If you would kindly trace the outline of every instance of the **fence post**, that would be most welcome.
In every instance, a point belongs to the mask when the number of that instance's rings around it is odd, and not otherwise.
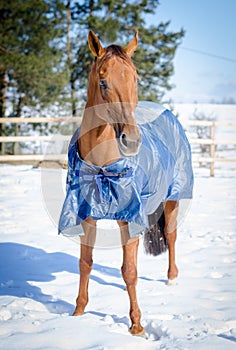
[[[210,156],[212,159],[210,165],[210,176],[214,176],[215,154],[215,122],[213,121],[210,127],[210,136],[211,140],[210,151]]]
[[[0,136],[5,136],[5,124],[1,123],[0,128]],[[1,155],[5,155],[5,143],[3,142],[1,143],[0,144],[0,153]]]
[[[17,154],[17,150],[19,147],[19,143],[15,142],[13,144],[13,155],[16,155]],[[15,127],[15,136],[18,136],[19,132],[19,126],[16,122]]]

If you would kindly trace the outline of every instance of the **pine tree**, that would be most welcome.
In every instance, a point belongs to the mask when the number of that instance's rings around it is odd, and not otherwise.
[[[6,116],[6,101],[8,101],[8,115],[20,116],[23,106],[44,106],[52,104],[61,99],[63,92],[68,94],[69,88],[73,116],[76,112],[76,103],[85,97],[89,71],[93,58],[88,48],[87,41],[87,35],[90,28],[100,37],[105,46],[114,42],[125,46],[133,36],[135,31],[139,30],[139,46],[133,57],[140,78],[139,99],[161,102],[166,90],[171,88],[170,78],[173,73],[173,58],[184,34],[183,30],[174,33],[169,30],[169,22],[156,25],[148,25],[146,15],[155,13],[158,6],[158,0],[131,0],[127,1],[119,0],[39,0],[0,0],[0,117]]]
[[[62,40],[65,34],[66,16],[64,4],[58,0],[49,1],[45,0],[0,0],[0,110],[0,117],[5,117],[7,107],[9,116],[20,116],[23,106],[40,106],[42,107],[54,102],[62,92],[67,80],[66,72],[64,63],[65,57]]]

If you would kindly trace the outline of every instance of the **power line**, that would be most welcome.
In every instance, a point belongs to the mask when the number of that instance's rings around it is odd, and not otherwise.
[[[179,48],[184,50],[200,54],[211,57],[223,60],[234,63],[236,63],[236,59],[232,59],[227,57],[222,56],[213,54],[211,53],[196,49],[194,49],[186,47],[180,46]]]

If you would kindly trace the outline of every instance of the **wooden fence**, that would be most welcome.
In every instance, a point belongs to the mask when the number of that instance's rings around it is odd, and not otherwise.
[[[214,176],[215,166],[215,162],[236,162],[236,158],[216,157],[216,145],[236,145],[236,140],[224,140],[224,141],[216,139],[215,132],[216,127],[236,127],[236,122],[223,122],[190,120],[182,123],[185,128],[190,126],[199,127],[208,127],[210,130],[210,138],[193,138],[189,137],[189,141],[191,145],[209,145],[209,156],[203,156],[193,152],[193,163],[210,163],[210,176]],[[67,157],[67,153],[57,154],[5,154],[5,144],[8,143],[33,142],[44,141],[52,142],[59,141],[68,143],[72,135],[67,135],[55,134],[57,135],[26,136],[22,135],[12,136],[0,136],[1,151],[0,160],[1,163],[31,161],[35,162],[46,161],[58,161],[65,162]],[[67,124],[75,123],[75,128],[81,121],[81,117],[75,117],[71,118],[67,117],[61,117],[59,118],[0,118],[0,123],[5,124],[15,124],[17,129],[18,124],[33,124],[54,123],[58,124],[63,122]]]
[[[207,127],[211,130],[209,131],[210,138],[189,138],[190,145],[209,145],[209,156],[199,156],[199,154],[193,154],[193,162],[204,163],[210,163],[210,176],[214,176],[215,168],[215,162],[236,162],[236,158],[222,157],[216,157],[216,145],[229,145],[236,146],[236,140],[220,140],[216,138],[216,127],[222,128],[223,127],[228,127],[235,128],[236,132],[236,122],[222,122],[210,121],[190,120],[183,123],[184,126]],[[233,135],[233,133],[230,134]]]

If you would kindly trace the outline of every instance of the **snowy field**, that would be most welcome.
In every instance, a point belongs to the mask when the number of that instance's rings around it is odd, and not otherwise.
[[[121,247],[109,249],[96,249],[94,253],[94,265],[89,286],[90,300],[84,315],[80,317],[71,317],[77,293],[79,276],[78,271],[79,244],[57,235],[55,223],[61,203],[62,194],[55,190],[55,183],[63,183],[65,176],[65,170],[55,169],[34,169],[30,166],[14,166],[0,165],[0,172],[0,326],[0,350],[31,350],[35,349],[50,350],[76,350],[127,349],[132,350],[167,349],[236,350],[236,213],[235,209],[236,193],[236,171],[217,171],[215,178],[208,177],[209,171],[196,170],[194,196],[187,218],[179,228],[177,248],[177,261],[180,272],[177,285],[173,286],[166,286],[167,254],[155,258],[144,255],[141,240],[139,251],[139,270],[138,293],[142,314],[142,323],[146,329],[146,337],[134,337],[129,334],[128,298],[120,272],[122,261]]]

